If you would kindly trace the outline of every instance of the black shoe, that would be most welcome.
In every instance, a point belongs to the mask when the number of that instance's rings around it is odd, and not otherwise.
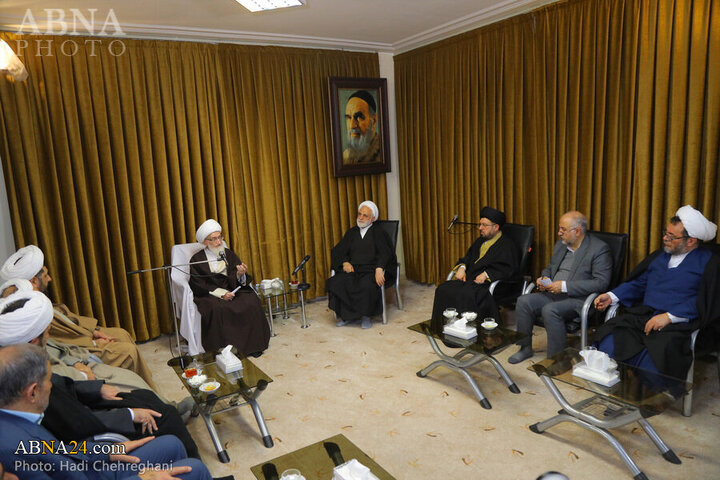
[[[247,355],[252,357],[256,358],[259,358],[264,353],[261,351],[256,351],[258,352],[254,352]]]

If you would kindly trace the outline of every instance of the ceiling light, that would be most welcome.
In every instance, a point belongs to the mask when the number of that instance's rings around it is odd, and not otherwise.
[[[290,7],[301,6],[305,3],[304,0],[235,0],[251,12],[255,12]]]
[[[0,74],[5,74],[17,81],[23,81],[27,78],[28,73],[24,65],[11,48],[4,40],[0,40]]]

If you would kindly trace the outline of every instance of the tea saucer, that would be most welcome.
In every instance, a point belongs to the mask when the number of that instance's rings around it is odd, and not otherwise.
[[[209,393],[213,392],[219,388],[220,387],[220,383],[216,381],[214,382],[210,382],[204,383],[200,385],[199,390],[205,393]]]

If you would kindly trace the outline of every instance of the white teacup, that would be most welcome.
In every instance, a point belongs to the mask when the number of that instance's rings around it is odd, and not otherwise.
[[[283,471],[281,475],[280,480],[305,480],[305,478],[298,469],[289,469],[284,471]]]
[[[467,321],[472,321],[476,319],[477,318],[477,314],[476,312],[468,311],[462,313],[462,317]]]
[[[481,324],[482,327],[487,330],[492,330],[499,326],[498,325],[498,324],[493,318],[489,317],[485,318]]]

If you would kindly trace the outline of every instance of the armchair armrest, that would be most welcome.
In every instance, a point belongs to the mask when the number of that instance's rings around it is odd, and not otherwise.
[[[533,282],[529,282],[523,292],[523,294],[528,294],[532,292],[536,287],[536,284]]]
[[[594,299],[598,297],[599,293],[590,293],[586,298],[584,302],[580,313],[581,329],[581,348],[585,348],[587,345],[587,327],[589,315],[590,311],[593,306]]]
[[[130,440],[126,437],[118,433],[110,432],[106,432],[92,436],[93,441],[103,443],[120,443],[125,442]]]

